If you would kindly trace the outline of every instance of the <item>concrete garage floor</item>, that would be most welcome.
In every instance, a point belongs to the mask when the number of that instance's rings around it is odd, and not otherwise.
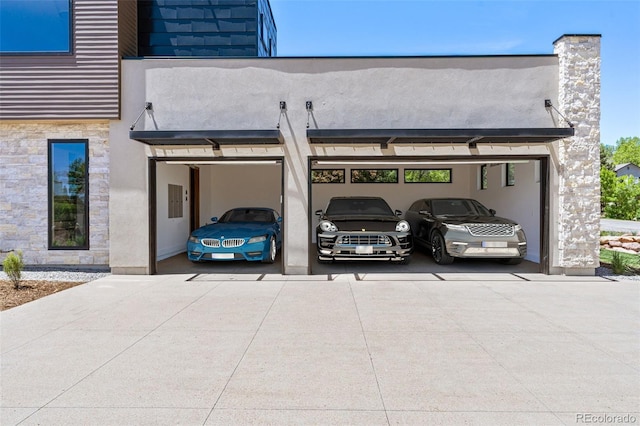
[[[523,281],[510,274],[488,274],[472,281],[457,273],[455,282],[424,274],[421,280],[376,280],[373,273],[357,280],[354,275],[297,277],[267,274],[259,282],[249,275],[176,275],[110,276],[1,312],[0,425],[239,425],[260,424],[293,425],[506,425],[637,424],[640,420],[640,304],[640,287],[636,281],[616,282],[597,277],[552,277],[535,274],[540,280]]]
[[[412,274],[418,274],[431,273],[436,274],[459,273],[467,274],[482,273],[497,273],[522,274],[539,273],[540,264],[524,261],[519,265],[505,265],[493,260],[457,259],[450,265],[439,265],[434,262],[431,256],[421,251],[414,251],[410,263],[406,265],[382,261],[342,261],[329,264],[319,264],[316,259],[312,265],[312,274],[316,275],[381,273],[399,274],[403,273]],[[271,265],[254,262],[237,261],[229,262],[209,262],[194,264],[188,260],[185,253],[158,262],[158,274],[179,274],[183,273],[204,274],[268,274],[281,273],[281,254],[279,253],[275,263]]]

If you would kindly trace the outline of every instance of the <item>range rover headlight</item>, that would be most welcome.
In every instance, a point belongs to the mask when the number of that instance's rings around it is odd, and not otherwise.
[[[466,226],[465,225],[449,224],[445,223],[445,225],[448,229],[453,230],[467,232],[468,230]]]
[[[517,232],[521,230],[522,230],[522,226],[518,224],[517,223],[514,227],[514,231]]]
[[[195,243],[197,243],[195,244],[200,243],[200,239],[198,237],[191,235],[189,238],[189,242]]]
[[[396,225],[396,229],[395,227],[396,232],[407,232],[409,231],[410,227],[408,222],[404,220],[400,220]]]
[[[324,232],[336,232],[338,229],[336,225],[329,221],[321,221],[319,225],[320,229]]]

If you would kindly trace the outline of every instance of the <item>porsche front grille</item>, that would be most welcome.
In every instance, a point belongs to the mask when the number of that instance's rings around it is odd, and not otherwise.
[[[375,245],[392,246],[391,241],[388,236],[384,235],[366,235],[355,234],[351,235],[344,235],[339,237],[336,244],[345,245]]]
[[[507,224],[465,224],[471,234],[472,235],[478,237],[506,237],[514,235],[514,229],[513,225]]]

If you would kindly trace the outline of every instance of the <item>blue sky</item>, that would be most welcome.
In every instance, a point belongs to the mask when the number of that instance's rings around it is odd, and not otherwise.
[[[553,41],[564,34],[601,34],[601,142],[612,145],[621,137],[640,136],[640,0],[607,1],[589,0],[522,1],[400,0],[270,0],[277,27],[277,44],[278,56],[359,56],[541,54],[553,54]]]

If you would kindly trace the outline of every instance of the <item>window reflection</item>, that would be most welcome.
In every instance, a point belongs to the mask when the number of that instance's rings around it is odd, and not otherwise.
[[[49,161],[50,187],[50,248],[88,248],[88,211],[87,146],[86,141],[68,142],[55,141],[50,143]]]
[[[0,52],[7,54],[16,53],[66,53],[71,52],[71,0],[2,0],[0,10]]]

